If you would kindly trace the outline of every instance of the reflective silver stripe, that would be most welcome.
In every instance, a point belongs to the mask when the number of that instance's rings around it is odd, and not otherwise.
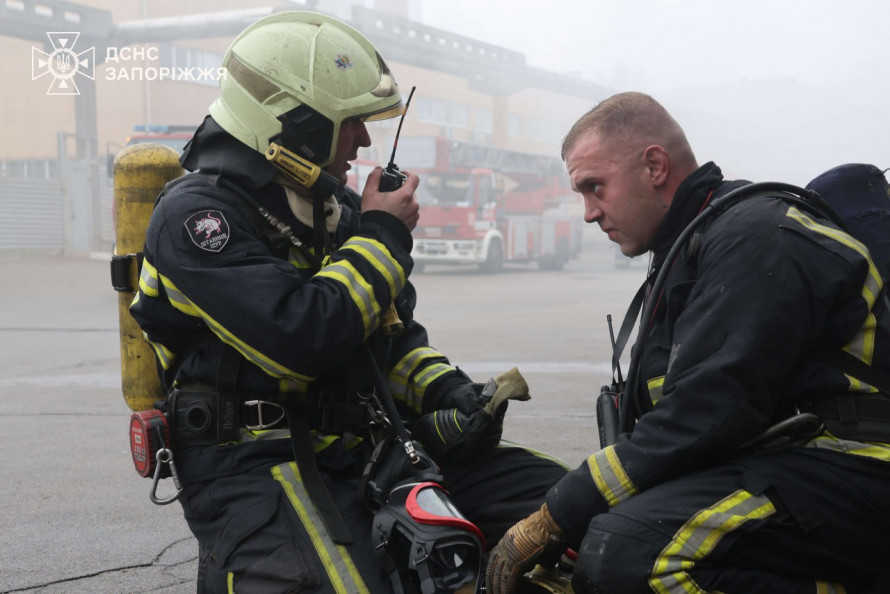
[[[661,376],[648,380],[647,384],[650,400],[654,406],[663,396],[663,385],[665,380],[665,376]]]
[[[382,309],[375,299],[372,285],[357,271],[351,263],[345,260],[341,260],[327,266],[315,275],[315,278],[322,277],[329,278],[338,282],[346,287],[352,300],[361,314],[365,339],[377,328]]]
[[[817,449],[822,449],[866,457],[885,462],[890,462],[890,444],[886,444],[873,442],[860,442],[841,439],[827,433],[806,443],[805,447]]]
[[[422,407],[422,403],[425,392],[429,385],[441,376],[455,369],[454,367],[443,363],[432,363],[414,376],[411,389],[406,395],[406,402],[416,410],[420,411]]]
[[[153,349],[164,370],[167,370],[171,368],[175,359],[175,354],[168,349],[161,343],[153,342],[149,340],[147,334],[143,331],[143,335],[146,341]]]
[[[861,290],[861,294],[867,305],[869,313],[857,333],[843,348],[852,355],[858,358],[867,364],[871,364],[874,352],[876,319],[872,312],[875,302],[883,287],[883,282],[879,273],[864,244],[844,232],[819,223],[791,205],[787,212],[787,216],[796,221],[806,228],[825,236],[853,250],[867,260],[869,271]],[[847,375],[851,383],[851,389],[858,391],[874,391],[874,389],[855,378]]]
[[[314,268],[315,264],[309,259],[301,249],[292,246],[289,253],[289,261],[295,268],[302,269],[307,269]]]
[[[144,259],[140,273],[139,284],[139,289],[146,295],[150,297],[159,297],[159,292],[158,275],[157,271],[151,263]]]
[[[883,282],[879,273],[865,245],[848,234],[836,229],[819,223],[802,212],[792,205],[788,210],[787,215],[807,228],[830,238],[855,251],[868,261],[869,273],[864,284],[862,293],[870,308],[874,305],[875,300],[881,289]]]
[[[392,256],[386,246],[379,241],[363,237],[352,237],[341,248],[355,251],[363,255],[365,259],[375,267],[386,280],[390,288],[391,293],[394,297],[404,286],[406,281],[403,269]]]
[[[587,460],[592,477],[597,488],[610,506],[614,506],[636,494],[638,490],[628,476],[615,451],[615,446],[609,446],[590,456]]]
[[[412,350],[399,360],[393,368],[392,373],[407,379],[423,359],[433,357],[441,357],[441,353],[430,347],[419,347]]]
[[[301,384],[307,384],[317,378],[298,373],[276,362],[248,345],[237,337],[232,334],[182,294],[169,279],[160,274],[161,280],[174,307],[184,313],[201,318],[210,329],[224,342],[234,348],[246,358],[259,367],[270,376],[281,379],[290,379]],[[303,385],[302,391],[308,389]]]
[[[438,367],[434,369],[432,365],[424,371],[423,377],[428,379],[423,383],[420,378],[414,378],[413,386],[409,380],[425,359],[443,357],[443,355],[431,347],[426,346],[413,349],[398,361],[389,374],[388,383],[394,398],[403,401],[416,410],[420,410],[423,393],[430,382],[443,373],[454,368],[450,366]]]
[[[172,281],[160,274],[160,279],[166,291],[169,301],[174,308],[181,312],[194,317],[202,317],[197,309],[192,303],[175,285]]]
[[[335,592],[344,594],[365,593],[369,592],[351,558],[348,551],[344,546],[335,544],[329,535],[322,519],[309,497],[302,482],[299,470],[295,462],[290,462],[272,468],[271,471],[274,478],[280,483],[307,533],[323,565]]]
[[[775,513],[775,508],[769,499],[762,495],[756,496],[744,490],[738,490],[714,505],[697,513],[684,524],[658,556],[652,569],[649,584],[654,591],[662,594],[687,593],[706,593],[703,589],[696,584],[689,573],[696,563],[706,558],[726,535],[736,530],[751,519],[762,519]]]

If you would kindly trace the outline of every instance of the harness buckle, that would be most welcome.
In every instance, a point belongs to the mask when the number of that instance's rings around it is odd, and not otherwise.
[[[380,426],[383,430],[387,430],[393,425],[385,411],[375,391],[373,390],[366,393],[361,392],[357,394],[360,402],[367,410],[371,424]]]
[[[242,402],[244,406],[256,406],[258,424],[254,425],[245,425],[245,428],[250,431],[253,431],[273,428],[284,420],[286,415],[283,407],[276,402],[260,400],[250,400]],[[263,406],[268,406],[277,409],[278,417],[273,421],[265,422],[263,414]]]

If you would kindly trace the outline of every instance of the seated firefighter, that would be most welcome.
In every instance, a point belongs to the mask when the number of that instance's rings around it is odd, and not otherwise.
[[[477,577],[461,575],[461,567],[422,567],[422,576],[405,578],[396,559],[375,554],[375,547],[394,536],[372,534],[372,517],[398,482],[424,478],[443,483],[456,506],[492,545],[514,523],[540,507],[546,490],[567,472],[554,461],[499,441],[505,404],[495,405],[501,387],[475,384],[428,343],[425,329],[411,317],[416,295],[408,279],[412,267],[410,231],[418,221],[417,176],[407,173],[401,188],[380,192],[381,168],[372,171],[361,197],[344,186],[350,161],[371,141],[364,122],[398,116],[404,111],[402,95],[384,60],[364,37],[338,20],[308,12],[283,12],[256,22],[237,37],[223,59],[228,76],[220,81],[220,94],[181,158],[188,174],[168,184],[158,202],[147,231],[139,291],[131,309],[157,354],[165,387],[185,519],[200,545],[198,592],[387,592],[432,580],[436,591],[449,591],[481,577],[481,553],[476,561]],[[266,157],[270,149],[313,173],[308,180],[289,175]],[[393,302],[401,322],[393,324],[388,313]],[[435,463],[416,442],[426,442]],[[413,429],[412,442],[398,418]]]
[[[575,593],[718,592],[729,594],[876,593],[889,591],[890,549],[885,545],[890,523],[890,392],[885,380],[890,369],[890,305],[882,279],[866,246],[843,231],[812,195],[749,189],[747,182],[727,181],[712,161],[699,167],[682,129],[660,104],[642,93],[623,93],[604,100],[576,122],[564,140],[563,154],[573,187],[585,200],[585,221],[598,224],[628,257],[652,251],[652,270],[638,297],[644,304],[626,385],[619,401],[617,436],[551,488],[541,509],[512,528],[492,551],[487,572],[488,594],[515,592],[518,576],[535,563],[571,547],[578,551],[572,582]],[[727,196],[737,188],[749,197],[735,201]]]

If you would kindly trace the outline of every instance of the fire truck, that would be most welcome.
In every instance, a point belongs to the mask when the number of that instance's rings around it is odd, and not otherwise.
[[[413,233],[415,271],[431,264],[474,264],[491,273],[500,271],[504,263],[537,263],[540,269],[559,270],[580,253],[583,221],[577,210],[572,208],[579,201],[571,191],[563,164],[558,158],[433,137],[406,137],[399,141],[397,161],[401,169],[416,173],[421,179],[417,194],[421,207],[420,221]]]

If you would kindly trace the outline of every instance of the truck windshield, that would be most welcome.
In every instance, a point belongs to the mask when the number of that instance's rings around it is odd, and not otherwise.
[[[470,206],[474,203],[472,176],[466,173],[438,172],[426,172],[418,174],[420,178],[420,183],[416,193],[419,204],[434,204],[446,206]]]

